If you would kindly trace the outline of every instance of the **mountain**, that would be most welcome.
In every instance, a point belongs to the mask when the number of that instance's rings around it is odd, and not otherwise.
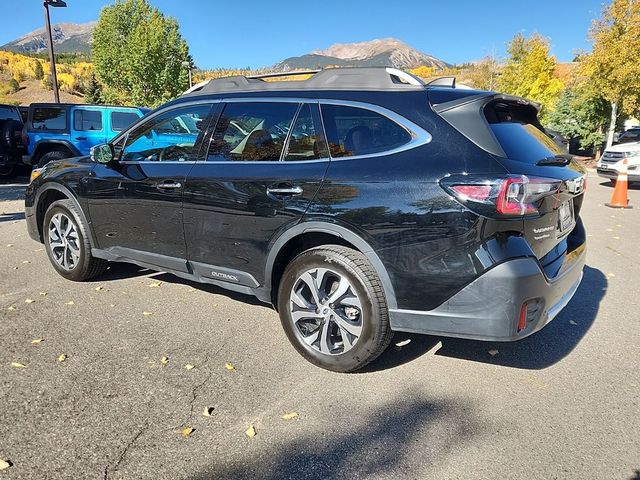
[[[335,44],[325,50],[315,50],[308,54],[296,57],[291,57],[284,60],[272,67],[274,71],[283,71],[305,69],[317,69],[329,66],[358,66],[362,67],[379,66],[387,66],[404,69],[409,69],[421,66],[429,66],[441,69],[448,67],[447,63],[433,56],[420,52],[401,41],[393,38],[384,38],[364,42],[345,44]]]
[[[80,24],[70,23],[52,24],[52,37],[56,53],[90,53],[92,37],[97,21]],[[5,50],[25,54],[29,54],[46,52],[47,48],[47,42],[45,28],[40,28],[4,45],[0,46],[0,50]]]

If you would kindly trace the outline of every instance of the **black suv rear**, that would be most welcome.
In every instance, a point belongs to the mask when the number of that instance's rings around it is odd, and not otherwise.
[[[149,114],[107,144],[93,148],[92,156],[48,164],[27,189],[26,211],[30,236],[44,243],[55,270],[68,279],[83,280],[104,272],[108,261],[125,261],[253,295],[276,306],[290,342],[311,362],[331,370],[352,372],[376,358],[389,344],[394,330],[487,340],[515,341],[540,329],[566,305],[580,283],[585,254],[585,233],[579,216],[585,185],[585,173],[545,133],[537,118],[537,106],[526,100],[495,93],[429,85],[401,70],[372,68],[323,70],[305,81],[267,82],[258,78],[233,77],[211,81]]]

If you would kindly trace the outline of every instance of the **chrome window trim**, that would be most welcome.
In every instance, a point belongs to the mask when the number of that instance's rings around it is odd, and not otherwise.
[[[353,160],[372,158],[400,153],[430,143],[433,137],[429,132],[403,116],[382,106],[365,102],[347,100],[320,98],[290,97],[249,97],[242,97],[207,99],[203,98],[186,102],[181,102],[159,109],[148,116],[144,116],[139,119],[147,121],[170,110],[201,104],[238,103],[314,103],[319,105],[321,119],[324,123],[322,116],[322,104],[352,107],[372,111],[386,117],[406,130],[411,135],[411,140],[403,145],[389,150],[363,155],[336,157],[327,157],[311,160],[286,161],[282,160],[274,161],[207,161],[205,156],[202,161],[194,161],[189,163],[226,164],[233,162],[239,164],[257,164],[302,163]],[[139,121],[127,128],[127,134],[143,122]],[[141,164],[146,163],[170,163],[172,162],[140,161],[131,163]],[[114,144],[121,139],[122,133],[115,138],[110,143]],[[174,162],[178,163],[188,163],[186,162]]]

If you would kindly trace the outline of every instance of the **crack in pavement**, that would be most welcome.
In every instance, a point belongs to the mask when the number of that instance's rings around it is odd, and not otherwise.
[[[109,465],[105,466],[104,471],[104,480],[108,480],[109,475],[109,471],[116,472],[119,466],[120,466],[128,452],[142,435],[150,427],[149,423],[145,423],[139,430],[135,435],[129,442],[122,451],[117,461],[114,466],[110,469]]]

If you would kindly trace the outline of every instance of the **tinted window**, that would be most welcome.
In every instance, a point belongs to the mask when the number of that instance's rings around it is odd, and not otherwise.
[[[0,107],[0,120],[15,120],[20,121],[21,119],[20,115],[18,113],[15,108],[4,107]]]
[[[532,107],[499,102],[486,105],[484,113],[490,127],[505,153],[507,158],[528,163],[535,163],[542,159],[565,154],[567,152],[562,148],[538,126],[537,111]]]
[[[210,105],[194,105],[187,107],[174,109],[149,119],[128,134],[122,153],[121,160],[128,161],[189,161],[194,160],[198,152],[197,146],[202,136],[202,131],[205,126],[205,122],[210,110]]]
[[[279,161],[285,141],[298,106],[294,103],[263,103],[242,102],[226,104],[218,121],[210,147],[208,157],[208,161],[222,161],[226,160],[243,161]]]
[[[303,104],[300,109],[291,132],[287,149],[285,160],[289,161],[304,160],[320,159],[320,149],[321,141],[316,131],[311,111],[311,106],[308,104]]]
[[[66,130],[66,110],[58,108],[35,108],[33,112],[32,125],[32,129],[37,130]]]
[[[130,112],[111,112],[111,129],[114,131],[121,131],[125,129],[130,125],[136,121],[139,117],[136,113]]]
[[[74,129],[78,131],[98,131],[102,130],[102,112],[94,110],[86,110],[76,109],[74,112]]]
[[[336,105],[322,105],[322,114],[331,156],[336,157],[363,155],[391,150],[409,142],[411,138],[410,134],[402,127],[388,118],[371,110],[353,107]]]

